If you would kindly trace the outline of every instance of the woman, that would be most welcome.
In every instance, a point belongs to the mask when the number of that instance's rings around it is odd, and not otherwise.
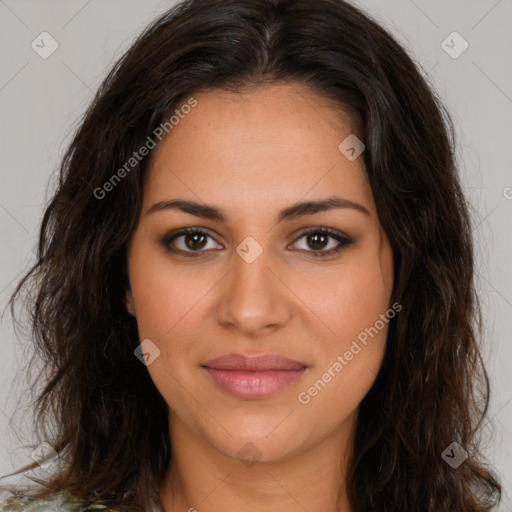
[[[43,217],[38,263],[20,284],[11,301],[30,280],[39,288],[31,310],[36,344],[51,374],[38,402],[42,440],[49,440],[37,463],[59,454],[54,473],[36,490],[23,489],[4,510],[43,506],[80,510],[95,505],[114,510],[388,511],[490,511],[499,501],[501,486],[478,453],[478,427],[487,410],[488,382],[476,338],[478,317],[469,216],[456,172],[448,118],[410,58],[391,36],[367,16],[343,0],[191,0],[178,5],[152,24],[119,61],[103,83],[63,161],[59,186]],[[53,438],[43,427],[52,410],[60,429]]]

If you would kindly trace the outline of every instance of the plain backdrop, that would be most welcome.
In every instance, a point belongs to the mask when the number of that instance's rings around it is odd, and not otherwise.
[[[502,476],[504,495],[501,511],[512,511],[512,497],[509,489],[512,482],[512,345],[510,336],[512,311],[512,136],[512,0],[356,0],[357,4],[373,15],[403,43],[445,103],[455,122],[463,186],[472,204],[478,266],[477,279],[485,321],[484,353],[492,384],[491,404],[485,431],[485,453]],[[0,306],[3,310],[18,279],[34,258],[34,248],[43,208],[55,183],[55,172],[72,132],[108,69],[147,24],[176,2],[157,0],[0,0]],[[18,371],[32,353],[28,337],[14,334],[11,316],[6,311],[0,323],[0,476],[32,461],[29,445],[35,443],[31,427],[26,379]],[[45,60],[30,45],[40,40],[41,32],[48,32],[56,43],[47,38],[46,51],[58,43],[58,48]]]

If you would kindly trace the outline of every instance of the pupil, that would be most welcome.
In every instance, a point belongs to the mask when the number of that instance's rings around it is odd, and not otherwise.
[[[317,249],[321,249],[325,247],[326,243],[326,235],[320,233],[316,233],[314,234],[308,235],[308,242],[312,248]]]
[[[205,246],[205,235],[198,233],[193,234],[186,234],[186,244],[189,249],[199,249]],[[326,235],[318,233],[308,235],[308,242],[313,249],[321,249],[325,247],[326,243]],[[198,244],[201,247],[197,247]]]
[[[204,242],[205,236],[202,234],[198,233],[194,233],[192,234],[186,234],[185,244],[186,242],[186,244],[189,249],[196,249],[201,248],[205,245]],[[203,239],[203,243],[202,244],[197,240],[199,239]],[[200,247],[197,247],[196,244],[200,244]]]

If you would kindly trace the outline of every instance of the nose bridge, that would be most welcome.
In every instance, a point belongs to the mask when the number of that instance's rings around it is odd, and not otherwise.
[[[268,274],[270,271],[268,267],[272,265],[272,252],[270,248],[261,244],[251,237],[247,237],[236,249],[236,255],[233,256],[234,271],[231,284],[237,294],[241,297],[245,295],[251,296],[260,295],[264,296],[270,292]]]
[[[286,321],[289,309],[282,283],[277,279],[272,270],[276,265],[270,248],[250,237],[246,237],[237,247],[232,256],[232,270],[229,274],[227,283],[223,291],[218,310],[219,319],[221,323],[235,325],[239,330],[254,333],[263,328],[277,325]]]

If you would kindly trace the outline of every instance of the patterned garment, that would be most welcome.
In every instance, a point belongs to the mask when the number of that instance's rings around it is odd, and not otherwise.
[[[71,498],[67,495],[61,492],[54,495],[48,498],[35,500],[20,494],[15,494],[6,500],[0,503],[0,512],[83,512],[90,511],[113,512],[113,510],[102,505],[92,505],[88,507],[83,505],[79,500]]]

